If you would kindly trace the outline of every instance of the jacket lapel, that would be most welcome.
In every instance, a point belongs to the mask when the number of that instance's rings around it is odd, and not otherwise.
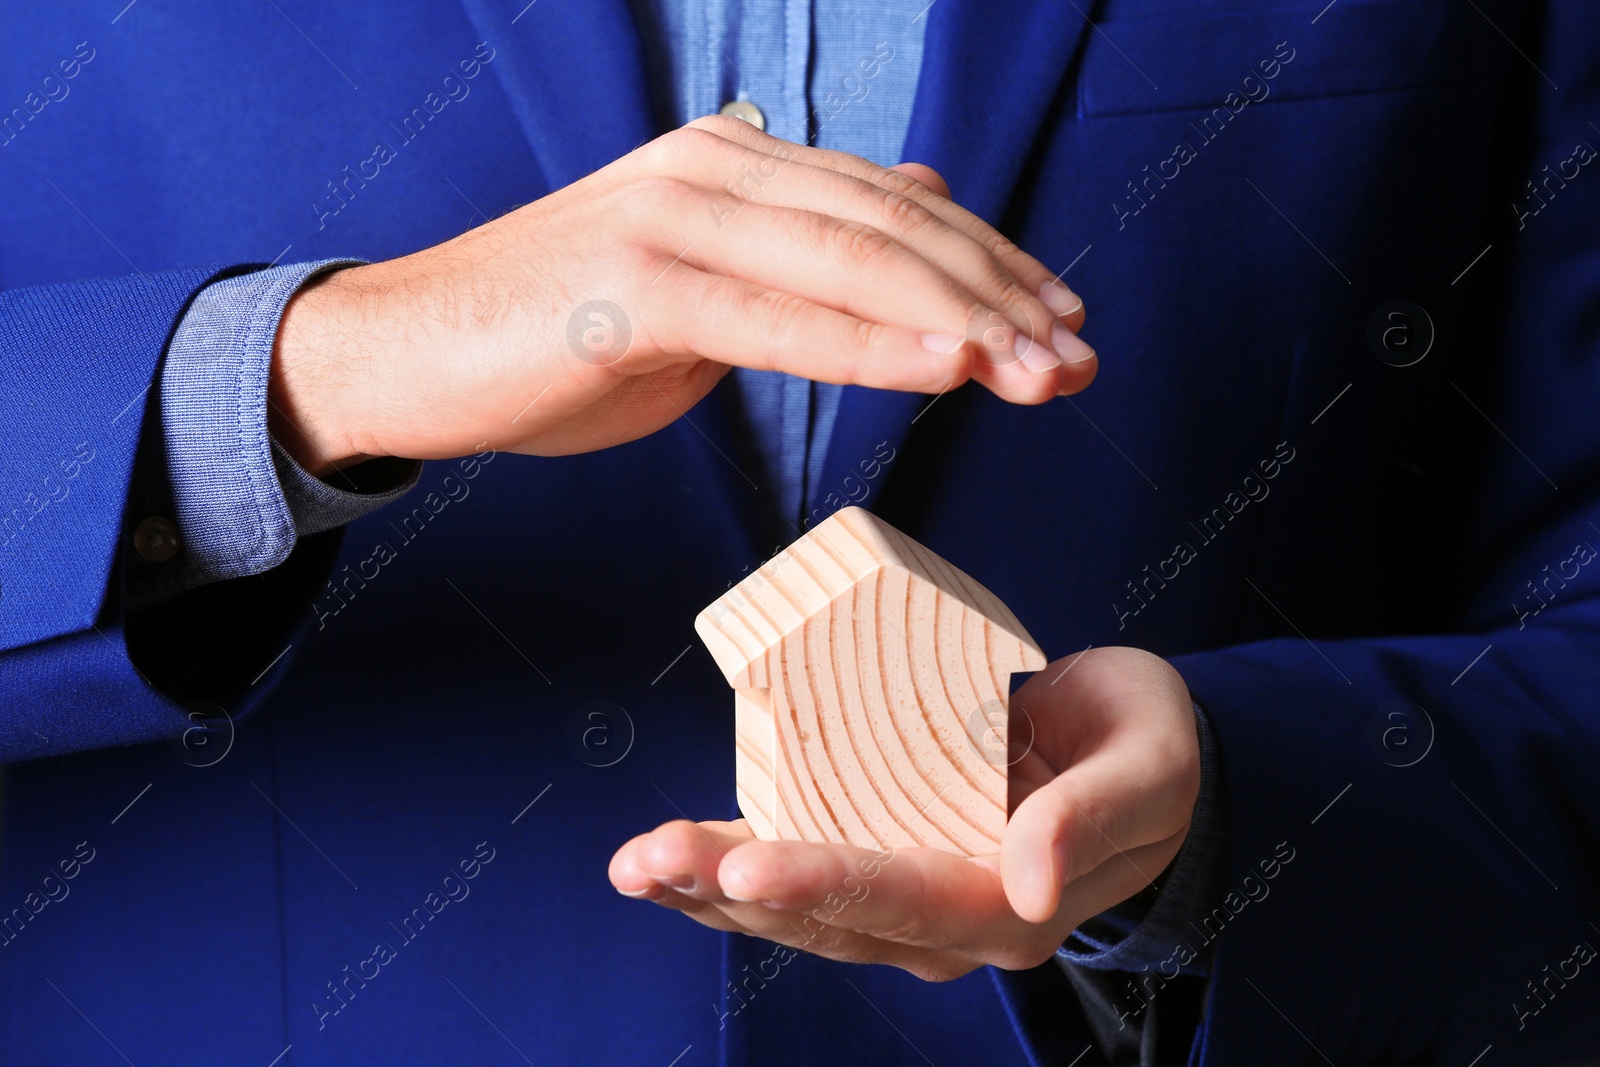
[[[1068,69],[1091,25],[1082,11],[1092,5],[1033,0],[937,0],[929,10],[923,62],[904,157],[933,166],[945,177],[957,201],[991,223],[996,223],[1030,157],[1045,117],[1056,103]]]
[[[924,56],[904,154],[906,160],[931,165],[945,177],[958,203],[996,225],[1021,175],[1046,117],[1059,98],[1066,75],[1089,29],[1090,0],[1075,5],[1057,0],[936,0],[928,10]],[[880,448],[899,450],[914,419],[934,398],[848,386],[844,392],[815,498],[807,502],[807,514],[820,518],[835,509],[823,506],[828,492],[839,493],[846,477],[860,477],[859,464],[874,458]],[[870,483],[874,494],[882,483]]]
[[[479,35],[497,51],[493,66],[552,191],[601,168],[655,135],[641,40],[625,0],[461,0]]]

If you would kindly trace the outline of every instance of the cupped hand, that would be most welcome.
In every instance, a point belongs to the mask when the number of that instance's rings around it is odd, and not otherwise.
[[[1086,387],[1096,373],[1095,353],[1074,334],[1083,321],[1082,302],[1041,263],[949,199],[943,181],[927,167],[881,168],[855,156],[785,143],[737,120],[716,115],[667,134],[573,184],[442,244],[398,259],[330,272],[297,292],[285,312],[274,351],[269,416],[273,432],[305,466],[319,474],[378,455],[436,459],[489,448],[547,455],[594,450],[643,436],[679,418],[732,366],[777,370],[820,381],[935,394],[974,378],[1008,401],[1036,403]]]
[[[1199,749],[1190,695],[1175,669],[1156,656],[1127,647],[1090,650],[1052,664],[1022,685],[1012,701],[1011,813],[998,856],[966,858],[924,847],[874,850],[839,845],[756,840],[744,822],[670,822],[623,845],[611,860],[609,878],[618,892],[677,910],[714,929],[750,934],[841,961],[892,964],[928,980],[949,980],[986,964],[1013,970],[1047,961],[1077,925],[1147,887],[1173,861],[1186,835],[1199,787]]]

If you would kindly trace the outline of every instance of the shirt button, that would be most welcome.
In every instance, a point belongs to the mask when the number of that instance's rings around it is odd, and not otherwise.
[[[163,563],[172,559],[177,553],[182,542],[176,526],[166,518],[152,517],[144,520],[136,529],[133,540],[134,547],[139,556],[152,563]]]
[[[760,130],[765,131],[765,117],[761,110],[754,104],[746,100],[734,100],[724,104],[720,110],[720,114],[732,116],[747,122]]]

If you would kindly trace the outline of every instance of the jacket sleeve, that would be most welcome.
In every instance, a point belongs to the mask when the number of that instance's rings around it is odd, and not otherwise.
[[[188,594],[141,612],[133,626],[126,621],[122,585],[133,524],[127,505],[145,442],[162,431],[152,393],[164,353],[192,298],[214,278],[215,271],[192,270],[0,292],[0,425],[5,427],[0,459],[0,760],[13,760],[179,735],[192,725],[194,707],[235,717],[248,711],[283,670],[286,657],[261,673],[288,642],[337,547],[337,532],[303,539],[285,564],[273,572]]]
[[[1280,637],[1174,660],[1215,729],[1228,805],[1224,893],[1196,916],[1185,940],[1193,950],[1216,940],[1204,1062],[1471,1062],[1492,1045],[1494,1062],[1563,1062],[1593,1053],[1600,975],[1586,973],[1600,940],[1600,483],[1600,127],[1600,17],[1590,4],[1554,3],[1503,27],[1522,42],[1527,85],[1512,138],[1523,141],[1504,189],[1490,192],[1489,248],[1464,296],[1479,335],[1462,341],[1491,355],[1439,389],[1482,448],[1451,436],[1441,454],[1460,469],[1479,469],[1458,543],[1410,554],[1406,527],[1374,532],[1421,563],[1386,595],[1415,613],[1424,589],[1443,590],[1457,603],[1431,632],[1333,639],[1283,623]]]

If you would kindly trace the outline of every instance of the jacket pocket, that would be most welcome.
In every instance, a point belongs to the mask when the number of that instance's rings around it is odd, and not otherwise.
[[[1223,108],[1236,112],[1250,105],[1425,88],[1446,84],[1459,69],[1450,57],[1466,54],[1456,39],[1461,23],[1436,0],[1322,0],[1318,3],[1251,7],[1239,10],[1138,14],[1152,5],[1111,2],[1087,39],[1077,85],[1079,118]]]

